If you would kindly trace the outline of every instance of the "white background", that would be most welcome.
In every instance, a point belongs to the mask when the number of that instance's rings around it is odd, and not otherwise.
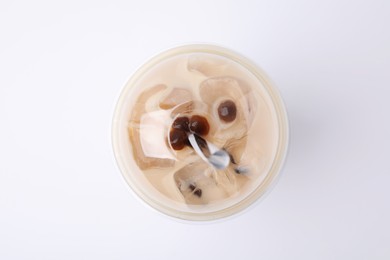
[[[186,1],[3,1],[0,7],[0,259],[294,259],[390,259],[390,101],[390,0],[284,1]],[[135,198],[117,168],[111,146],[110,129],[115,103],[123,86],[135,69],[156,53],[176,45],[193,42],[205,42],[223,45],[243,54],[261,66],[275,82],[285,100],[291,122],[291,148],[282,177],[268,197],[244,214],[220,223],[204,225],[186,224],[172,220],[147,208]]]

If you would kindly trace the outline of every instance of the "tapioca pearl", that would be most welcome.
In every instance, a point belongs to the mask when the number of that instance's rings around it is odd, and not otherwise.
[[[189,118],[185,116],[181,116],[183,117],[177,117],[172,124],[172,128],[175,129],[179,129],[184,131],[187,132],[189,131]]]
[[[169,134],[169,140],[171,147],[175,150],[182,150],[186,144],[187,146],[188,144],[188,140],[186,132],[180,129],[176,129],[172,128]]]
[[[198,115],[194,115],[190,118],[189,125],[189,130],[193,133],[200,135],[206,135],[209,133],[210,127],[210,126],[207,119],[205,117]]]
[[[236,106],[234,102],[230,100],[224,100],[218,107],[218,115],[221,120],[228,123],[233,122],[236,118],[237,114],[237,110]]]

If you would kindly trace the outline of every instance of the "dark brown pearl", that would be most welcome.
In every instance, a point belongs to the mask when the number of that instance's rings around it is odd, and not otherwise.
[[[207,135],[209,131],[210,127],[208,122],[206,118],[202,116],[197,115],[193,115],[190,120],[189,126],[189,130],[194,133],[200,135]]]
[[[200,189],[198,189],[194,191],[194,194],[200,198],[202,195],[202,190]]]
[[[174,150],[179,150],[183,149],[186,144],[187,146],[188,140],[186,132],[180,129],[171,129],[170,133],[169,134],[169,139],[171,146]]]
[[[229,123],[235,120],[237,112],[236,106],[234,102],[230,100],[225,100],[227,101],[223,101],[218,107],[218,114],[221,120],[222,120]]]
[[[202,190],[196,187],[195,185],[191,184],[190,183],[189,187],[194,194],[195,195],[199,197],[199,199],[202,195]]]
[[[175,129],[180,129],[186,132],[190,131],[189,130],[189,118],[187,117],[177,117],[172,124],[172,128]]]

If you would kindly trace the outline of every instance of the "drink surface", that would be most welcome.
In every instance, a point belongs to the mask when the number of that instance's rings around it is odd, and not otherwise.
[[[119,167],[126,181],[139,198],[152,207],[165,214],[179,219],[202,221],[223,218],[239,212],[251,205],[268,191],[279,174],[286,155],[288,143],[288,127],[287,116],[280,96],[263,71],[243,57],[227,49],[211,45],[186,45],[166,51],[151,59],[135,72],[126,85],[118,101],[113,120],[112,138],[115,157]]]
[[[223,209],[238,203],[259,187],[267,176],[274,160],[278,144],[278,123],[274,106],[266,89],[255,75],[237,62],[220,55],[198,52],[200,53],[177,54],[151,65],[133,84],[131,91],[126,99],[127,109],[127,142],[129,142],[129,154],[128,159],[132,177],[138,184],[140,190],[145,193],[154,201],[182,211],[199,212],[210,212]],[[228,152],[230,156],[230,163],[225,169],[217,169],[203,160],[194,150],[187,137],[189,133],[194,133],[203,139]]]

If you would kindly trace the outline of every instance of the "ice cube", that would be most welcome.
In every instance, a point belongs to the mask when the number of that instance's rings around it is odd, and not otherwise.
[[[132,111],[130,121],[135,123],[139,123],[141,118],[143,114],[147,111],[146,106],[150,98],[155,97],[155,98],[162,94],[161,92],[167,89],[167,86],[163,84],[158,84],[142,92],[137,99],[133,107],[132,106]]]
[[[225,199],[235,194],[239,191],[239,187],[248,179],[244,176],[240,176],[235,173],[232,167],[227,168],[223,170],[217,170],[203,161],[196,161],[198,162],[191,163],[178,170],[174,175],[175,182],[179,190],[188,204],[204,204],[211,203],[218,200]]]
[[[203,81],[200,85],[199,93],[203,101],[211,106],[215,103],[214,102],[222,98],[228,98],[234,101],[239,98],[243,96],[243,93],[239,84],[237,80],[233,78],[229,77],[212,77]]]
[[[197,162],[186,165],[174,174],[174,179],[177,186],[179,190],[182,194],[187,204],[206,204],[214,200],[222,199],[227,197],[227,193],[222,189],[218,185],[215,178],[212,177],[212,173],[213,169],[207,164],[203,162]]]
[[[167,132],[170,128],[171,119],[169,111],[163,110],[146,113],[142,116],[140,126],[139,124],[140,137],[140,141],[143,152],[147,157],[167,159],[175,159],[168,147],[167,140]]]
[[[242,100],[241,98],[240,102],[244,102],[242,106],[243,106],[245,110],[244,113],[247,119],[248,126],[251,126],[257,111],[258,105],[255,96],[250,87],[245,81],[238,79],[237,80],[237,81],[242,91],[243,95]]]
[[[163,85],[157,85],[150,88],[141,93],[134,105],[132,109],[131,117],[129,123],[128,130],[134,158],[135,161],[141,170],[146,170],[152,168],[158,168],[171,167],[175,164],[175,160],[171,159],[165,153],[165,158],[155,158],[156,153],[149,151],[152,149],[147,150],[147,154],[146,155],[144,148],[148,146],[146,144],[150,138],[151,133],[146,130],[151,128],[143,128],[143,136],[141,140],[141,131],[142,119],[145,114],[146,116],[146,106],[150,98],[156,98],[163,93],[162,91],[166,90],[167,86]],[[149,123],[145,125],[150,125],[151,121],[154,121],[149,118]],[[160,142],[159,146],[161,149],[162,142]],[[155,104],[157,109],[158,104]]]
[[[215,123],[216,121],[217,129],[213,138],[213,142],[218,143],[231,139],[235,139],[239,140],[245,136],[248,130],[248,125],[246,113],[247,109],[247,103],[240,86],[236,79],[229,77],[218,77],[214,78],[210,78],[202,82],[200,86],[200,95],[203,101],[208,104],[210,109],[209,114],[213,116]],[[219,105],[226,101],[232,101],[236,108],[236,115],[234,120],[230,122],[225,121],[219,117],[218,110]]]
[[[173,118],[179,115],[183,116],[186,115],[190,115],[194,113],[196,113],[200,115],[203,115],[208,113],[209,109],[208,105],[203,102],[197,100],[193,100],[178,105],[171,110],[171,117]]]
[[[202,82],[200,86],[200,95],[203,101],[207,103],[211,107],[213,111],[211,111],[216,117],[216,119],[220,120],[217,113],[218,105],[222,102],[226,100],[230,100],[234,102],[237,108],[237,118],[236,122],[242,123],[242,120],[245,120],[249,128],[252,123],[257,108],[256,101],[251,93],[250,87],[243,81],[235,78],[229,77],[212,77]],[[221,121],[221,127],[223,128],[232,126],[234,124],[226,124]]]
[[[196,104],[195,105],[194,101],[187,101],[189,102],[182,103],[171,109],[171,117],[173,118],[177,116],[178,115],[182,115],[189,114],[193,111]]]
[[[159,104],[160,108],[167,110],[177,106],[181,104],[186,103],[192,100],[192,94],[190,90],[182,88],[173,88],[170,93],[161,100]]]
[[[197,55],[195,54],[190,56],[189,55],[187,67],[189,71],[193,72],[197,72],[201,73],[206,76],[215,76],[222,75],[227,65],[227,62],[221,59],[216,56],[215,58],[211,59],[209,57],[202,55]]]
[[[131,141],[134,159],[137,164],[141,170],[145,170],[153,168],[163,168],[170,167],[174,166],[175,162],[175,160],[169,159],[164,159],[146,156],[142,148],[141,140],[140,135],[140,129],[138,128],[133,127],[129,127],[129,136]]]

